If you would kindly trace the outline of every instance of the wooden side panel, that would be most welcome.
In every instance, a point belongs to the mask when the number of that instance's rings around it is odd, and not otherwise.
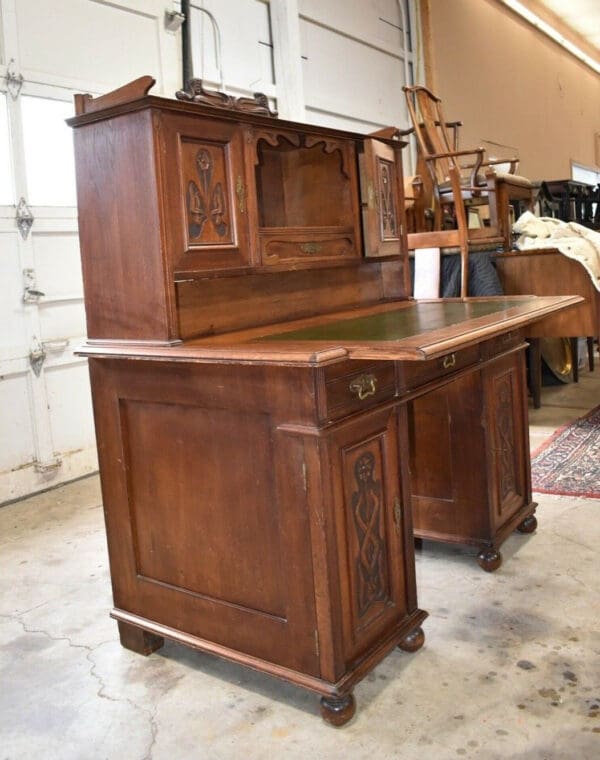
[[[476,371],[453,381],[409,403],[411,494],[415,535],[465,542],[489,537],[490,529],[488,501],[486,443],[483,416],[482,384],[480,371]]]
[[[163,342],[177,338],[173,298],[174,289],[162,242],[154,147],[150,111],[138,112],[82,126],[74,129],[80,238],[88,334],[91,339],[122,339]]]
[[[303,485],[303,453],[296,440],[280,435],[273,416],[256,400],[256,368],[210,367],[218,386],[218,398],[205,385],[202,365],[179,367],[140,362],[91,360],[91,368],[114,599],[116,608],[190,635],[304,673],[319,676],[308,510]],[[245,369],[249,369],[246,404],[239,393],[244,384]],[[277,377],[271,383],[264,381],[277,397]]]
[[[537,322],[527,328],[527,337],[559,337],[600,336],[600,293],[594,286],[588,273],[582,265],[558,252],[540,249],[536,251],[528,251],[499,255],[496,259],[497,270],[505,293],[509,295],[518,294],[532,294],[541,296],[577,294],[586,297],[586,302]]]
[[[214,334],[300,318],[378,302],[386,296],[382,268],[385,264],[385,277],[389,279],[394,275],[398,281],[402,275],[401,263],[391,262],[371,262],[362,266],[248,275],[237,277],[188,281],[176,283],[181,335],[185,338],[199,335]],[[231,308],[243,301],[243,308]]]
[[[234,604],[251,611],[259,611],[281,618],[285,617],[285,602],[283,594],[283,571],[279,537],[280,530],[272,469],[274,454],[269,415],[207,408],[199,406],[123,399],[120,410],[125,462],[129,475],[128,487],[137,577],[141,581],[166,585],[182,594],[200,595],[221,604]],[[242,455],[253,449],[252,467],[243,466]],[[168,441],[169,445],[157,449],[155,441]],[[226,557],[227,571],[223,572]]]

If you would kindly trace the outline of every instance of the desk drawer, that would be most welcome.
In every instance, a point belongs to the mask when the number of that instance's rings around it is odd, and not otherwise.
[[[345,416],[393,398],[396,394],[396,376],[394,362],[353,362],[334,365],[325,369],[325,386],[326,416],[330,419],[339,419]]]
[[[480,356],[480,347],[476,345],[456,352],[451,352],[441,358],[425,361],[414,361],[398,362],[398,376],[399,388],[401,392],[412,390],[431,381],[451,374],[459,370],[479,362]]]
[[[521,330],[517,329],[503,334],[482,343],[480,347],[480,352],[481,360],[484,361],[490,358],[506,352],[522,343],[524,339]]]

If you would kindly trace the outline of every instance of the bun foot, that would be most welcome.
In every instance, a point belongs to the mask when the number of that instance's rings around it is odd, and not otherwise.
[[[324,721],[335,727],[340,727],[347,723],[354,716],[356,709],[355,696],[351,693],[341,697],[322,697],[320,703],[320,709],[321,715]]]
[[[143,630],[137,627],[123,621],[117,621],[121,645],[125,648],[145,656],[149,655],[163,646],[164,642],[164,638]]]
[[[527,534],[532,533],[536,530],[538,523],[537,519],[534,515],[530,515],[530,516],[526,518],[517,526],[517,530],[522,533]]]
[[[502,556],[500,552],[495,549],[488,548],[481,551],[477,556],[477,560],[482,569],[488,572],[492,572],[498,569],[502,563]]]
[[[423,646],[425,639],[425,634],[420,626],[409,633],[397,646],[404,651],[411,652],[415,652]]]

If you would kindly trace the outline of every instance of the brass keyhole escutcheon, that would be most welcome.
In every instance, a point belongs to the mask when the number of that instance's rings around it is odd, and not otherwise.
[[[372,374],[363,374],[354,379],[349,386],[349,390],[357,395],[360,400],[362,400],[376,393],[377,378]]]

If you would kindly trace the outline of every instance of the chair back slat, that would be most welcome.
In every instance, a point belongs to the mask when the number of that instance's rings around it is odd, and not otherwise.
[[[441,100],[425,87],[419,86],[403,88],[406,95],[408,109],[415,132],[420,151],[425,159],[432,154],[446,153],[456,150],[456,134],[451,138],[448,132],[441,106]],[[435,186],[449,181],[451,166],[459,170],[455,157],[448,157],[426,162]]]

